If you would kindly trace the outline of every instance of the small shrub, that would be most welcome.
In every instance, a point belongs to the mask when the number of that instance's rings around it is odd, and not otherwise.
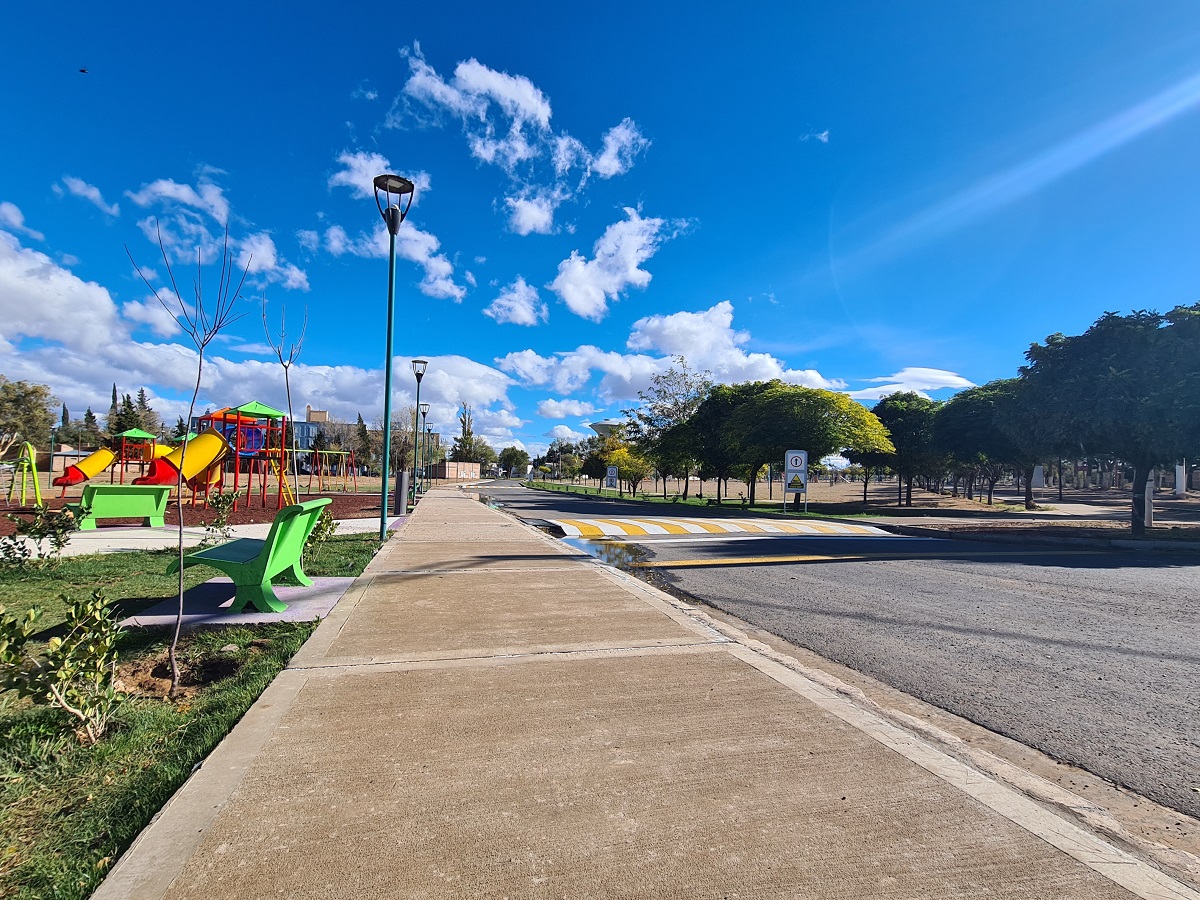
[[[319,558],[326,543],[335,533],[338,526],[337,522],[326,507],[322,512],[309,536],[306,541],[303,556],[305,563],[313,562]]]
[[[208,508],[214,512],[214,518],[209,522],[205,523],[205,533],[201,543],[202,548],[226,542],[232,539],[233,535],[229,520],[239,495],[234,492],[218,492],[207,498]]]
[[[112,616],[109,602],[98,589],[86,600],[70,602],[64,637],[51,637],[43,653],[29,653],[27,645],[42,615],[41,609],[31,608],[22,618],[12,617],[0,604],[0,689],[10,690],[68,714],[74,721],[76,735],[82,743],[93,744],[103,736],[116,709],[123,697],[113,685],[116,665],[116,644],[121,629]]]
[[[79,530],[79,520],[71,509],[65,507],[56,511],[44,504],[36,507],[32,518],[27,519],[11,514],[6,517],[16,525],[16,535],[0,538],[0,566],[22,566],[31,560],[31,552],[23,537],[33,542],[38,562],[43,565],[56,565],[72,534]],[[83,506],[80,510],[81,516],[87,516],[88,508]]]

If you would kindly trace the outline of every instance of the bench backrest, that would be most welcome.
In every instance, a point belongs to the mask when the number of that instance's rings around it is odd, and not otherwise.
[[[266,557],[266,569],[269,573],[278,567],[273,564],[277,559],[285,561],[284,565],[277,568],[284,568],[300,558],[305,544],[324,508],[333,502],[330,498],[321,498],[286,507],[279,511],[274,520],[270,531],[264,543],[264,550]]]
[[[131,485],[109,484],[86,484],[83,489],[81,500],[82,505],[93,506],[97,497],[122,497],[145,496],[159,497],[164,495],[169,496],[172,489],[172,485]]]

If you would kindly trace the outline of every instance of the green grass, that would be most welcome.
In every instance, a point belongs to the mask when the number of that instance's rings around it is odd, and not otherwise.
[[[122,616],[136,613],[168,597],[177,595],[178,575],[164,575],[177,551],[172,549],[64,557],[57,566],[45,568],[0,569],[0,603],[12,613],[19,614],[31,607],[40,607],[45,611],[41,627],[48,628],[64,622],[67,605],[59,599],[61,594],[84,596],[98,587],[111,599]],[[198,568],[185,571],[185,588],[201,583],[215,574],[210,570]]]
[[[0,693],[0,898],[82,898],[88,896],[118,857],[203,758],[217,745],[309,636],[316,623],[276,623],[264,625],[215,627],[186,632],[179,647],[184,687],[195,680],[194,695],[176,702],[146,697],[130,699],[119,709],[112,732],[93,748],[79,745],[61,714]],[[176,550],[108,554],[66,558],[54,569],[0,570],[0,602],[16,613],[35,605],[45,609],[43,625],[51,627],[64,621],[66,608],[60,594],[79,596],[100,586],[128,614],[176,594],[178,575],[163,575]],[[380,547],[374,535],[334,535],[304,568],[313,576],[357,576]],[[168,629],[129,629],[122,633],[118,647],[119,661],[143,661],[146,669],[165,653]],[[185,585],[190,587],[218,574],[200,565],[185,572]]]
[[[62,731],[58,717],[50,709],[29,707],[8,697],[0,706],[0,898],[82,898],[91,893],[115,860],[204,757],[214,748],[310,635],[313,623],[279,623],[263,626],[222,628],[189,633],[182,644],[181,657],[193,667],[218,666],[237,670],[229,677],[216,681],[186,702],[173,703],[152,699],[131,699],[119,710],[114,732],[94,747],[84,747]],[[165,648],[165,631],[128,633],[121,649],[138,655],[155,654]],[[220,648],[232,644],[238,649],[222,652]]]
[[[377,534],[359,534],[333,535],[316,554],[305,556],[304,571],[311,576],[338,577],[359,575],[380,547]]]

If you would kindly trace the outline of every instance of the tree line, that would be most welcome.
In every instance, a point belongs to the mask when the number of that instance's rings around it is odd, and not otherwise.
[[[1030,347],[1016,375],[965,390],[942,402],[911,392],[892,393],[868,409],[844,394],[772,381],[714,385],[708,372],[695,372],[681,356],[639,395],[639,406],[623,411],[628,422],[621,437],[595,440],[565,456],[579,458],[578,473],[602,478],[604,466],[625,462],[633,475],[671,477],[682,479],[686,498],[689,475],[716,480],[720,500],[722,483],[733,477],[748,483],[753,504],[756,484],[770,464],[778,465],[788,449],[806,449],[813,461],[841,452],[864,474],[864,497],[872,474],[898,475],[898,501],[911,506],[914,481],[936,491],[948,484],[972,498],[985,493],[990,504],[997,481],[1011,474],[1024,485],[1026,508],[1033,508],[1032,479],[1038,465],[1063,471],[1099,470],[1127,477],[1131,494],[1131,527],[1136,534],[1144,530],[1146,485],[1153,469],[1200,456],[1200,303],[1166,312],[1105,313],[1080,336],[1057,333]]]

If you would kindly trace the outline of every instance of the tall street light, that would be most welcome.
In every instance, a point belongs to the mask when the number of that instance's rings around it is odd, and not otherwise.
[[[379,537],[381,542],[387,540],[387,525],[389,490],[391,419],[391,385],[393,346],[395,278],[395,242],[401,224],[406,217],[414,197],[414,185],[410,180],[393,174],[383,174],[374,178],[373,182],[377,206],[389,232],[389,268],[385,370],[380,531]],[[381,193],[387,199],[386,209],[381,201]],[[407,195],[407,201],[402,209],[400,205]]]
[[[428,443],[424,436],[426,429],[426,419],[431,406],[427,402],[418,404],[418,408],[421,418],[421,430],[422,438],[421,451],[416,458],[420,459],[422,482],[422,491],[427,490],[428,469],[425,458],[428,447]]]
[[[428,365],[427,361],[423,359],[412,359],[412,367],[416,382],[416,403],[414,407],[413,430],[413,497],[415,502],[417,485],[419,460],[418,455],[419,440],[418,423],[418,411],[420,407],[420,389],[422,380]]]
[[[432,469],[432,447],[431,443],[432,433],[432,429],[427,426],[425,429],[424,441],[425,439],[425,466],[427,474]]]

